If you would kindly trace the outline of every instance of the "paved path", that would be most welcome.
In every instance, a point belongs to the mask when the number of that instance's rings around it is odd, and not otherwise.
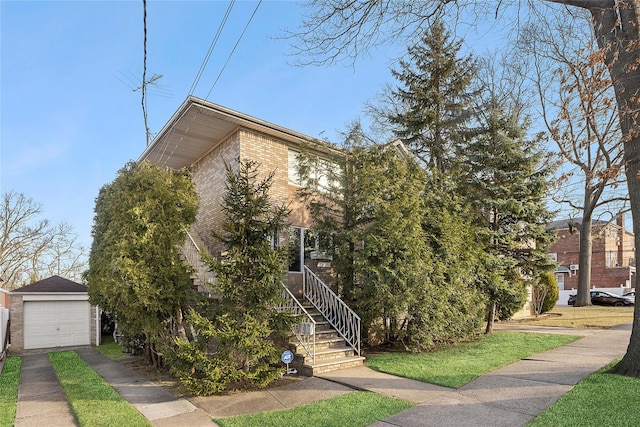
[[[587,336],[577,341],[500,368],[477,379],[456,390],[423,384],[419,382],[376,373],[364,367],[327,374],[322,377],[360,388],[416,402],[415,407],[373,424],[377,427],[400,426],[404,427],[423,426],[502,426],[509,427],[525,425],[543,412],[582,379],[625,353],[629,341],[631,324],[605,330],[577,330],[567,329],[564,333]],[[532,332],[550,332],[559,333],[559,329],[535,328]]]
[[[15,426],[25,427],[30,426],[38,427],[45,426],[78,426],[76,420],[70,408],[65,395],[60,385],[46,353],[23,355],[22,361]]]
[[[564,333],[585,336],[581,340],[531,357],[491,372],[456,390],[380,373],[364,367],[353,368],[325,374],[320,377],[296,379],[284,386],[264,391],[239,393],[209,397],[177,398],[161,386],[152,383],[123,364],[107,358],[90,347],[73,348],[77,353],[155,426],[215,426],[214,418],[288,408],[359,390],[366,390],[415,402],[415,407],[373,424],[377,427],[450,426],[517,426],[524,425],[546,409],[582,379],[625,353],[631,330],[630,324],[607,330],[591,329],[587,330],[529,327],[515,324],[497,327],[538,332]],[[16,422],[16,426],[72,426],[77,424],[45,354],[23,355]]]

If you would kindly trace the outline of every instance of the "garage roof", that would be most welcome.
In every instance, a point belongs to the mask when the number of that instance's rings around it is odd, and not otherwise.
[[[11,293],[32,293],[55,292],[61,292],[68,293],[70,292],[87,293],[87,287],[81,284],[56,275],[19,288]]]

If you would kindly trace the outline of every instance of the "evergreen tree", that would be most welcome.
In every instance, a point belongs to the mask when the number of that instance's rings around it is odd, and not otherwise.
[[[388,119],[395,127],[395,133],[416,155],[430,167],[435,167],[441,172],[449,171],[452,167],[460,145],[470,131],[468,126],[472,116],[471,102],[473,97],[470,86],[476,71],[475,61],[472,56],[458,57],[462,41],[453,42],[442,21],[436,21],[424,34],[418,43],[408,49],[408,61],[400,60],[401,71],[392,70],[392,74],[403,85],[391,94],[399,102],[398,111],[389,115]]]
[[[259,164],[254,161],[239,161],[237,173],[227,166],[227,191],[224,197],[222,208],[226,218],[223,224],[223,232],[216,236],[225,247],[225,253],[219,260],[208,260],[218,279],[214,289],[219,293],[213,320],[219,330],[217,346],[221,350],[226,349],[232,353],[243,381],[260,386],[265,386],[280,375],[280,370],[274,367],[278,362],[281,349],[277,349],[271,337],[285,334],[291,324],[286,315],[281,314],[276,308],[281,301],[282,293],[282,282],[288,259],[287,248],[274,245],[274,238],[283,230],[289,210],[286,205],[275,205],[271,200],[269,194],[273,178],[273,173],[259,180]]]
[[[131,162],[121,169],[113,182],[102,187],[96,201],[92,244],[89,261],[89,269],[86,276],[91,303],[99,306],[115,315],[120,330],[129,337],[142,336],[145,343],[145,354],[149,363],[158,365],[162,362],[157,358],[156,346],[167,328],[166,322],[182,320],[182,308],[192,292],[190,269],[181,259],[177,248],[185,242],[187,226],[194,222],[198,206],[198,198],[189,175],[185,172],[159,168],[146,162],[138,163]]]
[[[226,249],[217,260],[203,253],[205,260],[216,274],[216,299],[188,311],[186,319],[190,326],[187,336],[175,339],[172,347],[166,349],[167,358],[171,359],[171,370],[194,395],[206,395],[225,390],[231,385],[265,387],[283,373],[279,357],[282,348],[277,348],[276,341],[286,336],[294,320],[289,314],[278,312],[277,307],[282,300],[282,281],[287,263],[287,247],[278,247],[275,240],[284,227],[289,210],[285,205],[274,205],[269,195],[274,173],[260,179],[259,164],[254,161],[238,161],[236,172],[227,164],[226,192],[221,206],[225,217],[221,233],[214,235]]]
[[[484,290],[489,298],[490,310],[487,332],[491,331],[495,310],[513,307],[505,313],[522,306],[525,297],[524,286],[527,279],[537,277],[540,272],[552,267],[546,251],[554,236],[546,227],[552,217],[545,204],[545,196],[547,192],[549,171],[541,165],[541,157],[536,144],[525,139],[525,126],[493,104],[482,119],[484,125],[482,131],[466,148],[463,162],[466,173],[460,190],[466,195],[475,214],[475,226],[486,252],[485,264],[487,275],[484,279],[485,285]]]
[[[432,190],[425,187],[427,174],[414,159],[392,146],[366,146],[360,143],[364,138],[357,126],[349,133],[347,141],[348,153],[338,158],[340,175],[334,181],[342,183],[330,192],[310,186],[303,188],[299,193],[309,207],[316,231],[326,246],[322,249],[332,254],[338,278],[338,291],[348,304],[362,317],[362,337],[371,344],[389,344],[416,351],[432,348],[435,344],[455,341],[475,333],[483,306],[481,296],[473,285],[471,276],[438,264],[423,224]],[[454,236],[451,240],[452,251],[463,248],[469,236]],[[449,273],[456,278],[457,287],[453,288],[438,276]],[[302,165],[313,161],[313,155],[302,154]],[[467,258],[463,255],[464,261],[455,265],[468,267]],[[436,232],[446,234],[446,225]]]

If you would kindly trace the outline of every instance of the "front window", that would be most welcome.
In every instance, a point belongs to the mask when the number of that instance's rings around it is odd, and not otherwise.
[[[288,183],[296,185],[301,186],[302,184],[298,171],[299,161],[298,156],[301,154],[292,150],[288,150]]]
[[[299,186],[309,186],[321,190],[328,190],[332,187],[337,186],[339,181],[337,179],[339,171],[337,164],[328,160],[313,156],[310,157],[308,175],[308,182],[303,182],[302,178],[299,173],[301,153],[290,149],[288,152],[288,183]]]

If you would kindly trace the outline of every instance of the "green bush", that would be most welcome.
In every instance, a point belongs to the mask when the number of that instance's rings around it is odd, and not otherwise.
[[[498,318],[502,320],[511,318],[514,314],[522,309],[528,297],[528,290],[526,284],[522,279],[520,275],[513,271],[507,278],[508,286],[504,286],[497,289],[497,307],[496,314]]]
[[[198,396],[209,395],[224,391],[234,384],[244,387],[251,386],[262,388],[281,376],[284,369],[279,362],[279,351],[270,339],[271,330],[264,322],[259,322],[248,313],[240,324],[236,324],[234,319],[220,315],[215,322],[204,317],[191,309],[185,317],[186,322],[191,325],[192,336],[176,339],[171,348],[165,349],[163,355],[171,371],[192,394]]]
[[[537,283],[534,288],[534,292],[539,292],[544,295],[539,314],[547,312],[554,308],[559,298],[559,290],[556,278],[553,272],[548,271],[541,274]]]

